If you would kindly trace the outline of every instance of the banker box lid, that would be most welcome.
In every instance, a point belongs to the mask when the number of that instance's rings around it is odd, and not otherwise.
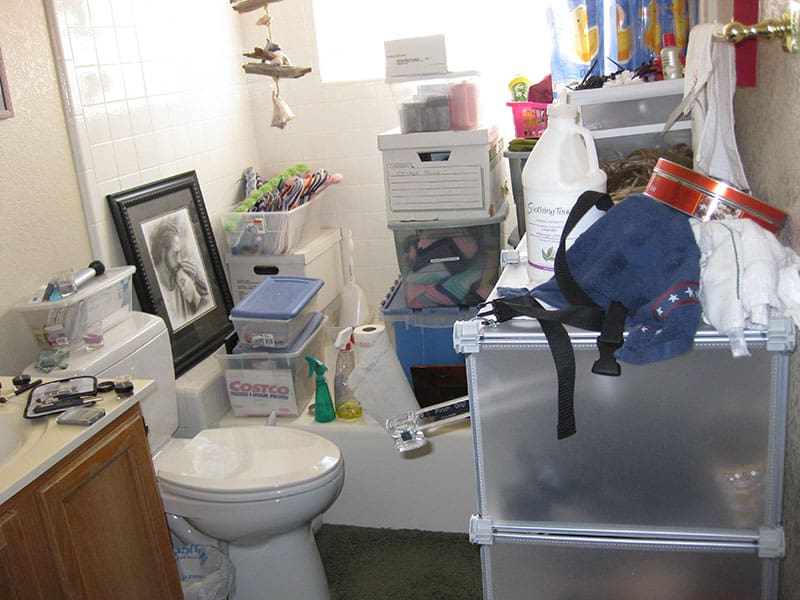
[[[241,301],[233,309],[230,314],[234,318],[279,319],[284,320],[296,317],[314,297],[324,284],[322,279],[317,278],[286,276],[268,276]]]

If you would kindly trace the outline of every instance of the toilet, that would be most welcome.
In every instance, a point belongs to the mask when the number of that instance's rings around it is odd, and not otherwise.
[[[93,374],[100,380],[122,375],[155,380],[159,389],[141,403],[162,500],[174,535],[181,539],[180,523],[187,523],[226,552],[236,571],[234,599],[269,599],[300,598],[312,600],[329,598],[327,581],[311,527],[312,521],[328,509],[337,498],[344,482],[344,462],[338,447],[326,439],[308,432],[263,423],[242,427],[217,428],[220,410],[179,399],[173,373],[171,349],[165,324],[160,317],[133,311],[130,318],[104,333],[104,347],[92,351],[80,347],[70,354],[68,371],[41,373],[33,365],[25,371],[36,376],[66,377],[77,374]],[[179,427],[179,420],[192,426]],[[193,437],[172,437],[176,434]]]

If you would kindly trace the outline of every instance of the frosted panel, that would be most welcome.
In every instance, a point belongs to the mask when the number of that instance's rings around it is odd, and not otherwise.
[[[774,361],[786,359],[750,343],[751,358],[733,359],[727,343],[698,345],[690,354],[646,366],[622,365],[622,377],[595,376],[589,372],[598,352],[593,344],[575,348],[578,376],[575,388],[576,435],[563,440],[556,440],[556,371],[547,344],[515,344],[510,339],[508,344],[486,346],[467,358],[478,462],[480,512],[498,522],[557,522],[587,524],[599,523],[678,528],[710,528],[752,530],[765,523],[767,489],[775,489],[768,468],[775,368]]]
[[[483,546],[481,550],[485,577],[484,582],[484,597],[488,600],[705,600],[717,598],[731,600],[757,600],[762,598],[761,581],[762,565],[756,554],[690,550],[663,551],[642,549],[635,546],[608,548],[591,544],[554,545],[507,541],[496,542],[491,546]]]

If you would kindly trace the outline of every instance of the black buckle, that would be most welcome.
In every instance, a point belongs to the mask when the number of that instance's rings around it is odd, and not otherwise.
[[[617,301],[612,301],[605,317],[601,333],[597,340],[600,357],[592,366],[592,373],[609,376],[621,376],[621,368],[613,354],[623,345],[624,341],[623,333],[627,310],[623,304]]]

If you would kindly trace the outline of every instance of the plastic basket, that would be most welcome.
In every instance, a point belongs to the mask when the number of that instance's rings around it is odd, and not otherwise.
[[[548,104],[544,103],[522,102],[508,102],[506,105],[512,108],[515,127],[515,133],[518,138],[522,138],[539,137],[543,133],[547,126],[547,113],[546,111]]]
[[[317,236],[321,228],[321,212],[323,195],[319,195],[312,200],[290,211],[272,212],[230,212],[222,214],[222,223],[228,248],[233,255],[283,255]]]

